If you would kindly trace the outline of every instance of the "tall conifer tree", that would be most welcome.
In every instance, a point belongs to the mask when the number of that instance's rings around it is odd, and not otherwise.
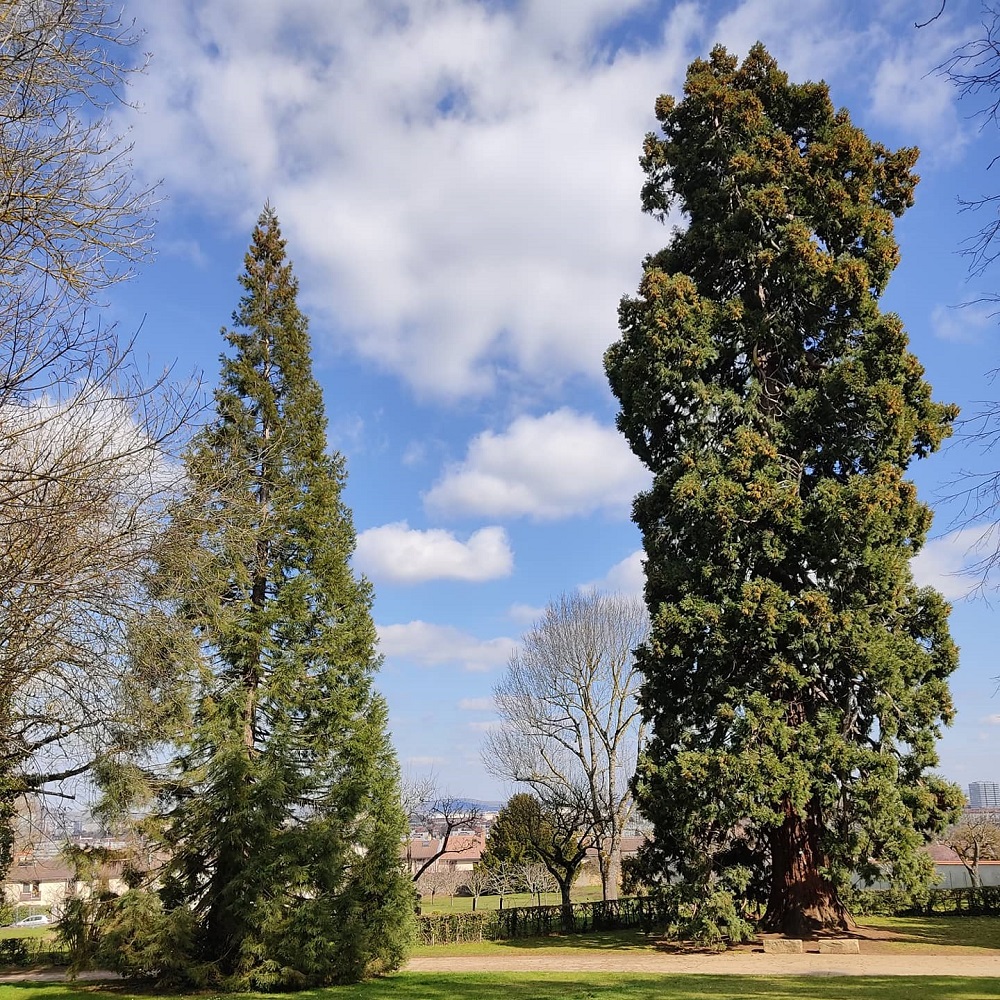
[[[412,889],[398,857],[405,821],[399,799],[398,766],[386,732],[386,705],[371,687],[377,663],[369,584],[354,577],[348,561],[356,542],[350,513],[343,503],[344,459],[328,453],[321,390],[312,376],[307,322],[296,303],[297,288],[274,211],[266,206],[254,231],[240,281],[245,292],[224,336],[232,351],[223,357],[214,421],[196,437],[186,461],[190,493],[173,511],[156,578],[159,596],[184,628],[195,706],[192,736],[177,760],[177,796],[167,820],[166,838],[175,855],[163,891],[165,905],[193,907],[200,926],[198,959],[212,964],[230,984],[250,988],[285,987],[352,980],[398,966],[405,953],[412,914]]]
[[[635,499],[634,516],[643,533],[652,635],[640,653],[644,706],[654,733],[635,782],[640,806],[656,827],[647,862],[658,873],[678,872],[698,885],[760,892],[768,927],[796,933],[850,923],[839,894],[853,873],[913,884],[929,876],[929,861],[918,848],[947,820],[960,800],[956,789],[934,776],[936,736],[953,714],[946,679],[958,663],[942,596],[913,582],[908,562],[924,542],[932,517],[905,474],[910,461],[937,449],[956,415],[955,407],[935,403],[897,315],[880,313],[878,300],[898,259],[892,220],[913,203],[915,149],[887,150],[853,125],[846,111],[834,111],[825,84],[792,85],[760,44],[741,65],[721,47],[689,67],[683,101],[661,96],[655,110],[663,132],[645,140],[643,208],[661,219],[675,203],[689,220],[662,251],[646,259],[638,297],[622,300],[619,341],[606,354],[606,370],[621,407],[618,425],[654,476],[652,488]]]

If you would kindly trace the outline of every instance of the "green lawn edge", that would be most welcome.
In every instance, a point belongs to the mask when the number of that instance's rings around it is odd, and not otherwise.
[[[770,1000],[869,1000],[914,1000],[986,1000],[1000,996],[1000,978],[963,977],[755,976],[540,972],[524,973],[403,973],[356,985],[303,991],[297,994],[231,994],[232,999],[259,997],[298,997],[311,1000],[479,1000],[502,991],[504,1000],[744,1000],[755,997]],[[0,1000],[124,1000],[131,997],[156,996],[168,1000],[181,1000],[186,994],[137,991],[131,987],[106,984],[20,983],[0,985]]]

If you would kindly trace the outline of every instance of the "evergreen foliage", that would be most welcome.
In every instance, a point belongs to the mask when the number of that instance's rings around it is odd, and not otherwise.
[[[654,823],[655,839],[644,857],[652,881],[680,877],[713,892],[739,882],[766,904],[765,926],[797,933],[851,922],[839,895],[853,873],[915,887],[931,875],[922,842],[943,828],[961,802],[960,791],[933,774],[940,725],[953,717],[947,678],[958,662],[941,595],[914,585],[908,562],[924,543],[932,516],[905,475],[909,462],[935,451],[949,431],[957,408],[935,403],[897,315],[881,313],[877,303],[898,260],[892,220],[913,203],[915,148],[892,151],[871,140],[834,106],[823,83],[792,84],[760,44],[741,65],[721,47],[689,67],[683,101],[662,95],[655,104],[663,134],[646,137],[643,209],[662,219],[676,204],[689,224],[646,261],[638,296],[622,300],[619,339],[606,354],[606,370],[621,407],[618,425],[655,480],[636,500],[633,513],[644,539],[651,638],[639,652],[643,707],[653,732],[634,784],[641,809]]]
[[[168,616],[149,652],[184,659],[194,708],[190,732],[176,760],[163,837],[173,856],[161,893],[167,913],[190,907],[197,920],[195,960],[211,964],[221,982],[235,988],[272,989],[351,981],[400,966],[412,933],[412,889],[398,857],[405,821],[399,799],[399,770],[388,736],[385,703],[371,688],[377,661],[369,584],[354,577],[349,562],[355,539],[351,516],[342,499],[344,458],[327,453],[322,395],[312,373],[306,319],[296,305],[297,288],[274,211],[266,206],[254,231],[240,281],[245,292],[224,337],[232,351],[223,357],[214,421],[196,437],[186,458],[189,494],[173,508],[152,586]]]

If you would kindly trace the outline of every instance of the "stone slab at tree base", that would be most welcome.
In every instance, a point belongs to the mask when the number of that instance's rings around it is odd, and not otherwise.
[[[856,939],[846,938],[840,939],[821,939],[819,942],[819,950],[820,954],[860,954],[859,942]]]
[[[770,954],[802,954],[804,950],[802,939],[780,938],[764,938],[763,941],[764,952]]]

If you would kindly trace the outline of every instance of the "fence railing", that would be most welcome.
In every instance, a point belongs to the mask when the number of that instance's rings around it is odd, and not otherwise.
[[[887,889],[862,889],[852,891],[846,901],[854,915],[920,916],[933,915],[1000,915],[1000,886],[988,886],[949,888],[934,888],[911,893],[903,891]]]
[[[467,913],[421,915],[418,919],[418,938],[423,944],[457,943],[467,941],[512,939],[545,936],[556,933],[585,933],[591,931],[637,928],[648,929],[667,920],[666,906],[652,897],[630,897],[617,900],[572,903],[567,912],[559,905],[519,907]]]

